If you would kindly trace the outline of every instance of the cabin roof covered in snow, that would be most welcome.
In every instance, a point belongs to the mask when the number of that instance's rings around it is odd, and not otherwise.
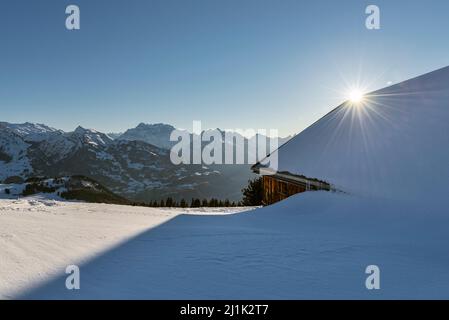
[[[350,102],[345,102],[286,143],[254,167],[277,172],[287,172],[327,181],[337,189],[352,193],[377,196],[416,196],[425,192],[448,192],[449,184],[449,66],[407,81],[367,94],[362,103],[356,105]]]

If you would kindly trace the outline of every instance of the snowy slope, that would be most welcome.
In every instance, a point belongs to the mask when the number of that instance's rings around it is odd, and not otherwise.
[[[30,141],[37,142],[47,139],[49,134],[57,132],[61,132],[61,131],[50,127],[43,124],[40,124],[27,122],[22,124],[1,123],[6,127],[21,137],[26,141]]]
[[[82,264],[112,248],[128,241],[139,234],[148,231],[186,211],[193,216],[212,214],[216,215],[229,214],[245,210],[241,208],[213,208],[207,211],[200,209],[162,209],[68,202],[61,202],[39,196],[34,196],[19,200],[0,200],[0,299],[17,297],[20,292],[26,292],[31,286],[40,285],[63,272],[68,264]],[[102,284],[98,292],[101,296]],[[124,291],[133,290],[129,288]]]
[[[27,150],[29,146],[22,138],[8,128],[0,126],[0,181],[1,181],[9,177],[27,175],[33,171],[28,157],[27,156]]]
[[[45,156],[53,162],[59,161],[63,159],[76,149],[79,145],[75,139],[70,139],[66,133],[57,131],[47,134],[46,139],[41,140],[37,147]]]
[[[67,203],[35,199],[0,202],[0,296],[6,298],[97,299],[116,298],[129,299],[261,299],[360,298],[364,299],[395,298],[449,298],[449,258],[447,254],[449,216],[446,211],[447,201],[382,201],[328,192],[312,192],[295,196],[273,206],[233,215],[213,215],[203,216],[206,212],[181,215],[182,210],[142,208],[120,206]],[[80,265],[81,274],[81,291],[69,291],[65,289],[65,267],[70,264]],[[380,290],[370,291],[365,288],[365,268],[371,264],[380,267]]]
[[[295,137],[271,156],[278,156],[279,170],[325,180],[341,190],[352,193],[376,196],[412,198],[424,194],[449,194],[449,188],[449,96],[449,66],[411,80],[368,94],[362,106],[355,106],[348,102],[343,104]]]
[[[67,135],[73,139],[79,140],[81,146],[86,144],[94,147],[99,147],[106,146],[112,143],[113,139],[103,133],[97,131],[93,129],[86,129],[80,126],[78,126],[73,133],[70,133]]]

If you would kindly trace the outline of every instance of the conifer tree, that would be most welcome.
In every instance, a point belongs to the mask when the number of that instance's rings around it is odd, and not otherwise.
[[[248,186],[246,188],[242,189],[243,196],[242,205],[245,206],[258,206],[262,205],[263,197],[263,181],[261,177],[253,180],[249,180],[248,182]]]

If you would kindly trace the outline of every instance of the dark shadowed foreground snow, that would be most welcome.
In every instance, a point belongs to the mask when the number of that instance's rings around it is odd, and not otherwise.
[[[127,298],[148,299],[259,299],[338,298],[449,298],[449,256],[447,246],[449,242],[447,202],[422,199],[413,203],[389,202],[333,193],[317,192],[298,195],[276,205],[244,213],[216,216],[180,215],[153,229],[144,232],[93,258],[81,265],[81,290],[72,292],[65,288],[65,273],[20,294],[18,298],[85,299]],[[369,265],[378,265],[381,271],[381,290],[370,291],[365,288],[365,268]],[[133,219],[131,214],[125,219]]]

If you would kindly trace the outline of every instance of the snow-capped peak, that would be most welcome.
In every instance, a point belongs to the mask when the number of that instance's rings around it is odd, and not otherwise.
[[[79,125],[71,135],[72,137],[77,138],[81,140],[81,142],[86,143],[92,146],[104,146],[108,145],[113,142],[113,139],[111,138],[107,135],[103,133],[97,131],[93,129],[86,129],[80,126]]]
[[[170,149],[173,144],[170,140],[170,135],[175,128],[170,125],[161,123],[155,124],[149,124],[141,123],[135,128],[129,129],[117,139],[122,140],[133,141],[131,140],[143,141],[158,147],[165,149]]]
[[[15,124],[3,122],[2,126],[7,128],[27,141],[35,142],[39,142],[47,139],[50,134],[58,132],[63,132],[61,131],[43,124],[34,123],[28,122],[20,124]]]
[[[79,134],[96,134],[99,132],[94,129],[91,129],[85,128],[81,126],[78,126],[74,131],[74,133]]]

